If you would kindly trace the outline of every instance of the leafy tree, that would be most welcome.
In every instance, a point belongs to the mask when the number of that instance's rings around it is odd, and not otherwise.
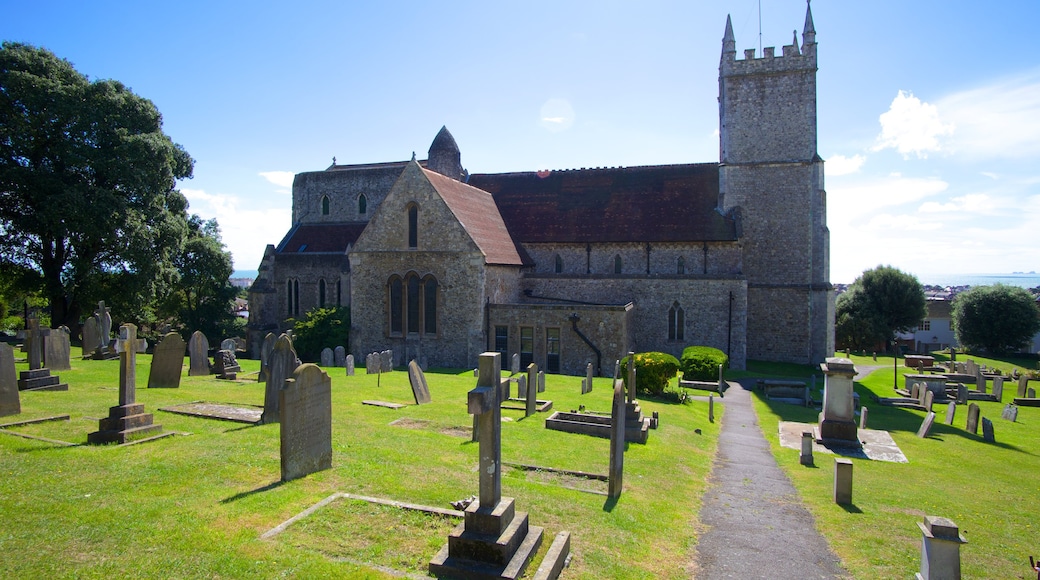
[[[636,389],[639,394],[662,397],[671,380],[675,379],[680,366],[679,360],[671,354],[659,352],[648,352],[644,353],[636,353],[634,357],[636,370]],[[621,361],[621,373],[627,389],[628,372],[628,356]]]
[[[867,348],[880,342],[893,340],[895,333],[908,331],[918,325],[927,313],[924,291],[916,277],[889,266],[879,266],[874,269],[865,271],[836,302],[836,339],[838,344],[851,348]]]
[[[218,223],[214,220],[204,221],[195,214],[188,218],[189,233],[187,239],[180,250],[171,257],[176,274],[170,285],[170,292],[162,299],[161,314],[172,319],[182,328],[182,333],[186,338],[197,329],[211,340],[218,341],[229,336],[240,334],[244,323],[232,311],[233,302],[237,295],[237,289],[228,281],[233,269],[231,254],[226,250],[221,238]]]
[[[193,160],[162,131],[162,118],[153,103],[114,80],[91,80],[48,50],[6,41],[0,47],[0,253],[9,263],[40,272],[51,310],[52,325],[66,324],[75,329],[85,292],[113,286],[137,293],[136,304],[147,303],[175,276],[171,259],[187,236],[186,199],[174,188],[177,180],[192,176]]]
[[[991,286],[977,286],[958,295],[954,301],[952,314],[956,337],[960,344],[970,349],[982,349],[995,354],[1003,354],[1017,350],[1027,343],[1030,338],[1040,330],[1040,313],[1033,295],[1026,289],[998,284]]]
[[[319,360],[321,350],[327,347],[332,348],[348,344],[350,321],[350,313],[348,308],[341,307],[337,308],[314,308],[306,312],[303,319],[293,321],[293,344],[301,360],[315,362]]]

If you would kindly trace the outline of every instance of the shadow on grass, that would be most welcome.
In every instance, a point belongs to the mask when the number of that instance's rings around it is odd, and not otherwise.
[[[861,514],[864,512],[854,504],[839,504],[842,509],[848,513],[857,514]]]
[[[279,480],[261,487],[251,490],[239,493],[224,499],[219,502],[225,504],[230,503],[249,496],[274,489],[284,484],[284,481]]]
[[[617,504],[620,498],[608,498],[603,505],[603,511],[611,512]]]

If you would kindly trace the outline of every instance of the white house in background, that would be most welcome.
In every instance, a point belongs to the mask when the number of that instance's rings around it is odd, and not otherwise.
[[[952,345],[959,347],[952,325],[952,301],[943,299],[933,299],[929,298],[926,302],[927,315],[914,331],[897,336],[901,340],[912,340],[916,352],[923,353],[945,349]],[[1034,353],[1040,351],[1040,332],[1031,339],[1025,352]]]

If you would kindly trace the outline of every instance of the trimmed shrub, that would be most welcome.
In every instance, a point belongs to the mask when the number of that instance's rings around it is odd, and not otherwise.
[[[682,353],[680,367],[683,372],[682,380],[699,381],[716,381],[718,377],[718,367],[721,363],[724,368],[728,368],[728,356],[720,350],[712,347],[702,346],[688,346]]]
[[[293,345],[299,356],[304,362],[317,362],[320,358],[320,352],[324,347],[333,348],[341,345],[345,346],[349,343],[350,312],[348,308],[314,308],[308,311],[303,319],[293,321]]]
[[[674,379],[679,369],[679,361],[672,355],[660,352],[635,353],[636,377],[636,386],[638,394],[657,396],[663,395],[668,385],[670,380]],[[628,357],[622,360],[621,370],[623,379],[627,381],[627,372]]]

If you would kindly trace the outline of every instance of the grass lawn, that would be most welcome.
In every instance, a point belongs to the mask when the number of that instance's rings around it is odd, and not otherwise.
[[[965,431],[967,408],[959,405],[952,426],[944,424],[946,404],[935,404],[936,420],[928,439],[915,437],[925,412],[869,404],[871,393],[884,397],[894,396],[892,357],[853,357],[855,364],[881,367],[854,387],[869,410],[868,428],[889,431],[910,462],[901,464],[854,459],[853,507],[847,509],[832,502],[833,456],[816,454],[817,469],[799,465],[799,451],[780,447],[777,432],[778,421],[817,422],[817,411],[767,401],[756,395],[754,401],[760,422],[781,467],[785,470],[816,519],[816,524],[848,569],[856,578],[909,578],[919,569],[921,534],[917,524],[926,514],[946,517],[956,522],[968,543],[960,548],[963,578],[1036,578],[1028,567],[1028,556],[1040,554],[1040,523],[1036,518],[1040,489],[1040,408],[1021,407],[1016,424],[1000,418],[1003,406],[1015,397],[1016,383],[1005,383],[1003,403],[978,402],[982,416],[994,421],[996,443],[984,443],[980,431],[976,436]],[[1004,370],[1037,368],[1035,359],[996,360],[958,354],[958,361],[969,358]],[[809,375],[808,367],[778,365],[756,369],[788,376]],[[900,376],[909,370],[899,365]]]
[[[477,444],[470,442],[471,417],[466,413],[466,392],[476,385],[471,371],[436,370],[427,373],[433,403],[414,406],[405,371],[376,375],[345,376],[343,368],[331,368],[333,411],[333,468],[286,484],[279,482],[279,425],[254,426],[166,413],[158,408],[196,400],[261,406],[264,386],[255,382],[256,361],[243,360],[239,382],[183,376],[180,389],[146,389],[150,355],[139,355],[137,399],[165,430],[186,434],[128,447],[61,446],[0,433],[0,552],[0,578],[96,578],[387,577],[375,565],[421,574],[456,522],[345,499],[337,500],[269,541],[259,535],[337,491],[448,508],[450,501],[478,494]],[[542,548],[528,574],[532,573],[557,531],[571,531],[573,560],[567,578],[685,578],[696,541],[697,515],[716,447],[718,426],[707,421],[707,403],[669,404],[643,400],[644,413],[660,412],[661,423],[646,445],[629,444],[625,459],[625,491],[616,506],[606,501],[606,483],[505,468],[502,493],[516,498],[517,509],[530,512],[531,524],[547,528]],[[0,418],[2,423],[68,412],[72,420],[12,428],[21,433],[82,444],[117,400],[118,361],[73,361],[73,370],[58,373],[70,391],[21,393],[22,415]],[[503,461],[606,474],[609,440],[546,430],[543,413],[525,420],[522,411],[503,410]],[[580,377],[548,375],[545,398],[553,400],[555,410],[610,410],[610,379],[596,379],[593,393],[580,395]],[[397,410],[361,405],[365,398],[409,404]]]

